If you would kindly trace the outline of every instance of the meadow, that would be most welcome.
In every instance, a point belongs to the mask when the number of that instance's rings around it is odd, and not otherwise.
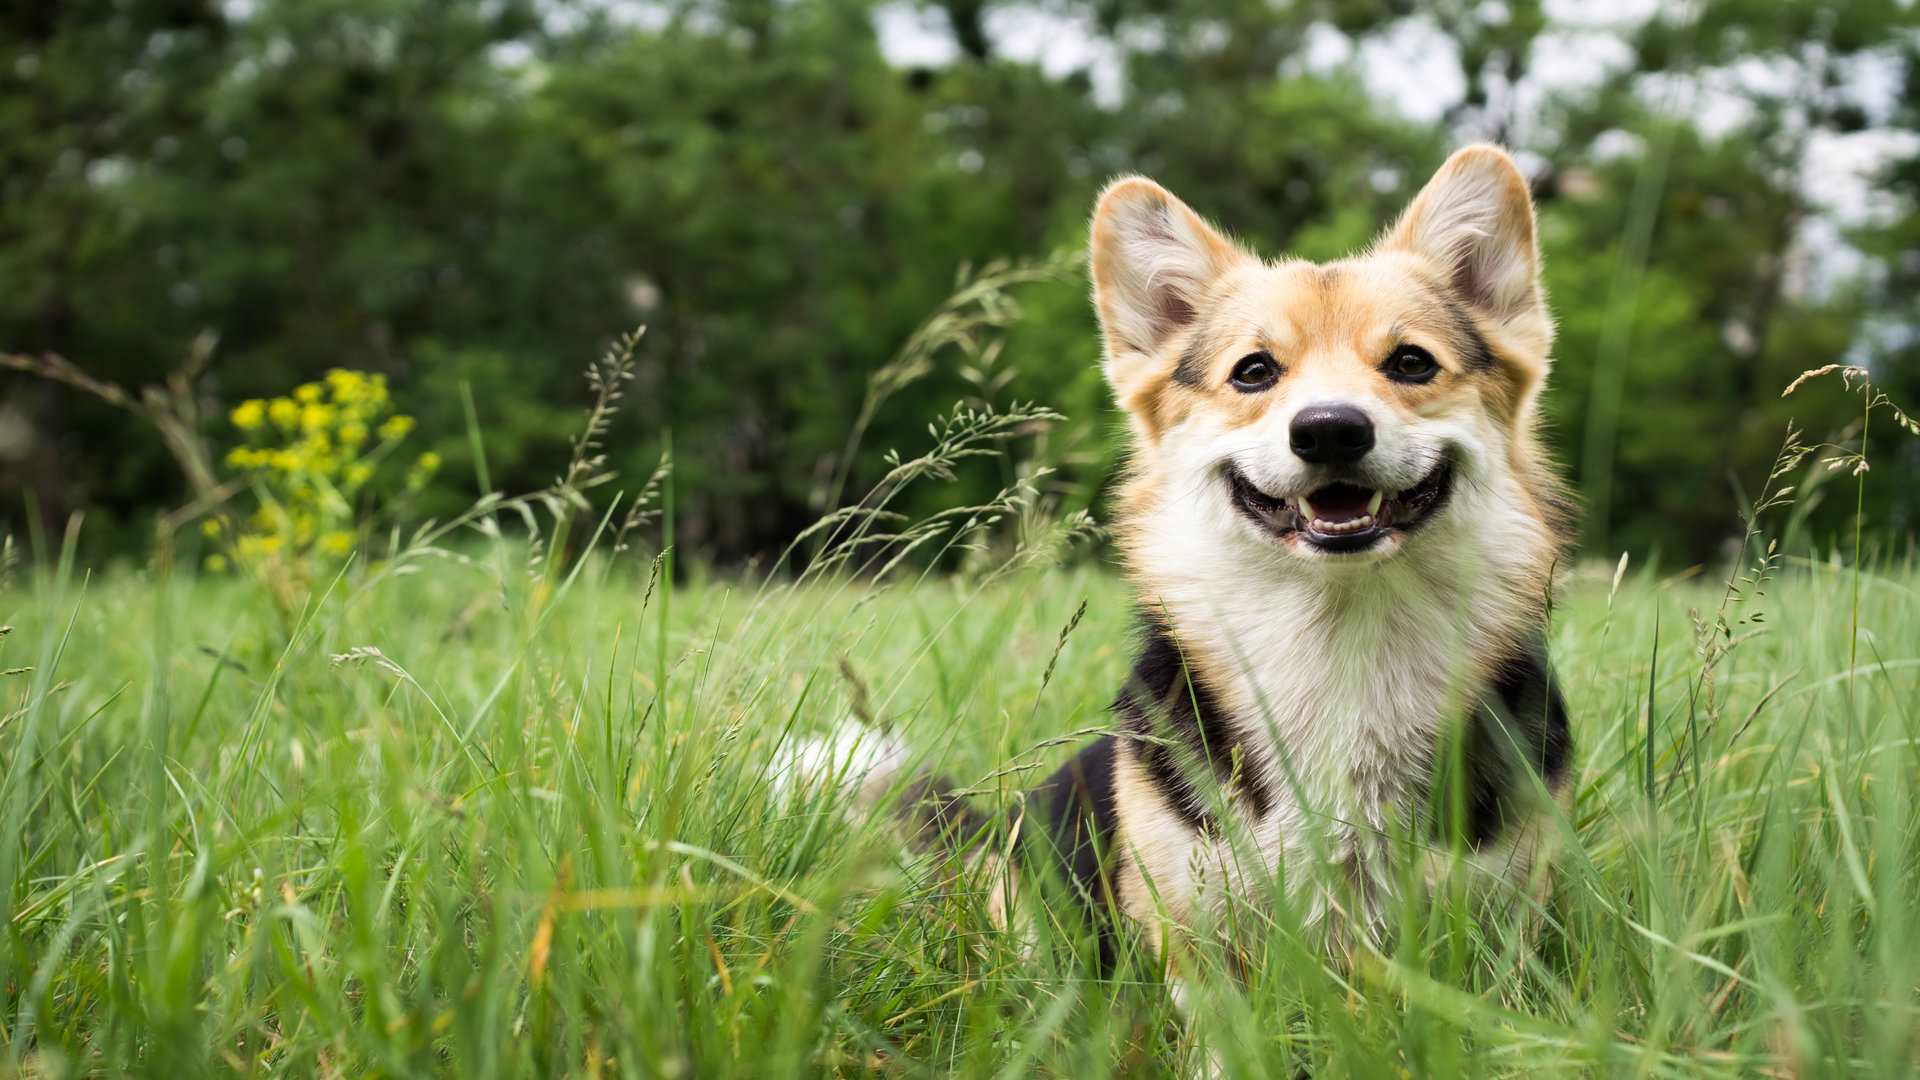
[[[1044,921],[1020,939],[991,929],[982,892],[934,861],[903,858],[886,830],[849,822],[830,796],[786,794],[769,776],[781,747],[854,714],[892,725],[990,803],[1097,729],[1131,659],[1133,598],[1101,560],[986,560],[951,575],[817,575],[769,584],[687,568],[665,589],[663,560],[612,550],[545,564],[499,539],[464,553],[342,573],[285,611],[245,579],[155,566],[89,574],[53,552],[13,571],[3,593],[0,878],[5,898],[3,1074],[26,1076],[1180,1076],[1214,1062],[1232,1076],[1913,1076],[1920,1047],[1920,572],[1886,557],[1857,574],[1838,557],[1764,560],[1759,581],[1588,563],[1569,571],[1553,612],[1552,649],[1574,713],[1578,748],[1565,854],[1541,903],[1488,907],[1448,894],[1406,905],[1391,943],[1333,965],[1276,915],[1241,983],[1202,963],[1190,1023],[1179,1022],[1152,962],[1130,955],[1111,979],[1087,974],[1084,941]]]
[[[1892,404],[1920,399],[1920,9],[1908,3],[1236,2],[550,4],[525,0],[281,0],[180,4],[102,1],[1,8],[0,537],[0,594],[0,1080],[30,1077],[1090,1077],[1920,1077],[1920,558],[1914,551],[1920,424]],[[1094,522],[1126,451],[1078,258],[1093,197],[1114,175],[1148,173],[1258,250],[1326,260],[1364,247],[1456,143],[1501,139],[1526,158],[1559,338],[1542,421],[1582,508],[1583,559],[1561,567],[1549,638],[1577,744],[1568,801],[1547,830],[1561,857],[1541,885],[1486,898],[1406,880],[1385,940],[1334,960],[1283,903],[1255,912],[1234,952],[1202,939],[1183,954],[1186,1006],[1138,940],[1098,976],[1085,932],[1045,907],[1008,933],[987,917],[995,881],[903,848],[895,829],[781,777],[792,747],[849,719],[891,728],[993,810],[1115,721],[1107,711],[1131,664],[1137,606]],[[947,22],[951,58],[896,53],[903,15]],[[1079,39],[1094,62],[1070,71],[1014,46],[1018,35]],[[1757,496],[1745,487],[1792,422],[1786,451]],[[639,321],[611,347],[582,387],[575,362]]]

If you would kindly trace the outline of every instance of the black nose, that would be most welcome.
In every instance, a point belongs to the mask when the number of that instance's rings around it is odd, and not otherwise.
[[[1296,415],[1290,426],[1290,444],[1294,453],[1308,463],[1330,465],[1349,464],[1363,457],[1374,445],[1373,423],[1364,412],[1351,405],[1308,407]]]

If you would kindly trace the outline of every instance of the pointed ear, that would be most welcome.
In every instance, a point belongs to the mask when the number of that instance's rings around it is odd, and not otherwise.
[[[1110,374],[1126,356],[1155,357],[1170,336],[1193,323],[1206,292],[1228,268],[1250,259],[1163,187],[1141,177],[1128,177],[1112,183],[1100,197],[1092,221],[1090,262],[1095,300],[1102,326]]]
[[[1511,157],[1497,146],[1481,144],[1460,149],[1446,161],[1384,238],[1382,247],[1414,253],[1442,269],[1463,301],[1525,338],[1540,338],[1542,346],[1552,331],[1543,304],[1533,206],[1527,181]]]

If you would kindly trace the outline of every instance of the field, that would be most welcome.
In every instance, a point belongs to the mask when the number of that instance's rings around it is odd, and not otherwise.
[[[695,573],[668,591],[634,554],[534,574],[503,544],[490,555],[426,562],[421,573],[346,576],[285,615],[244,580],[157,571],[17,570],[5,591],[0,887],[5,895],[3,1074],[43,1076],[1193,1076],[1211,1059],[1233,1076],[1913,1076],[1920,1051],[1920,576],[1908,565],[1854,575],[1836,561],[1787,560],[1756,595],[1725,606],[1733,636],[1695,633],[1724,607],[1719,570],[1681,576],[1590,565],[1570,574],[1554,614],[1553,650],[1574,711],[1578,750],[1568,852],[1539,911],[1480,907],[1453,897],[1408,907],[1387,950],[1332,967],[1277,917],[1243,987],[1202,963],[1191,1024],[1179,1025],[1152,964],[1132,957],[1112,981],[1086,978],[1072,942],[1042,926],[1023,944],[989,928],[983,898],[816,799],[783,795],[768,783],[778,746],[858,711],[894,724],[952,774],[992,792],[1065,755],[1060,736],[1098,729],[1129,662],[1131,602],[1117,576],[1100,566],[769,588]]]

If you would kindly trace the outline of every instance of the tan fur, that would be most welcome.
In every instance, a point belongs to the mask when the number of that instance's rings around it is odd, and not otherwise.
[[[1392,879],[1377,833],[1408,821],[1422,755],[1500,659],[1504,641],[1537,621],[1564,538],[1566,505],[1534,432],[1554,332],[1539,283],[1533,210],[1524,177],[1501,149],[1478,145],[1457,152],[1370,251],[1331,264],[1259,259],[1225,238],[1160,186],[1137,176],[1112,183],[1098,202],[1091,233],[1091,271],[1106,344],[1105,372],[1135,434],[1119,525],[1125,559],[1144,607],[1168,612],[1192,667],[1233,715],[1253,718],[1249,767],[1283,784],[1288,761],[1332,809],[1283,807],[1268,821],[1228,821],[1220,839],[1196,836],[1169,812],[1128,747],[1118,770],[1119,902],[1136,921],[1187,926],[1219,920],[1228,899],[1256,890],[1283,866],[1315,916],[1367,933],[1380,912],[1341,913],[1331,880],[1372,895]],[[1303,407],[1326,400],[1363,404],[1391,452],[1412,463],[1442,447],[1461,456],[1461,496],[1424,529],[1367,554],[1326,558],[1258,531],[1227,509],[1217,464],[1224,459],[1274,484],[1286,483],[1285,420]],[[1426,348],[1443,368],[1431,382],[1414,386],[1383,375],[1382,359],[1407,342]],[[1264,350],[1285,368],[1271,390],[1246,394],[1227,385],[1236,361]],[[1532,830],[1518,828],[1497,876],[1521,881],[1529,874]],[[1331,865],[1308,868],[1304,831],[1326,827]],[[1316,671],[1291,671],[1281,658],[1298,652]]]

